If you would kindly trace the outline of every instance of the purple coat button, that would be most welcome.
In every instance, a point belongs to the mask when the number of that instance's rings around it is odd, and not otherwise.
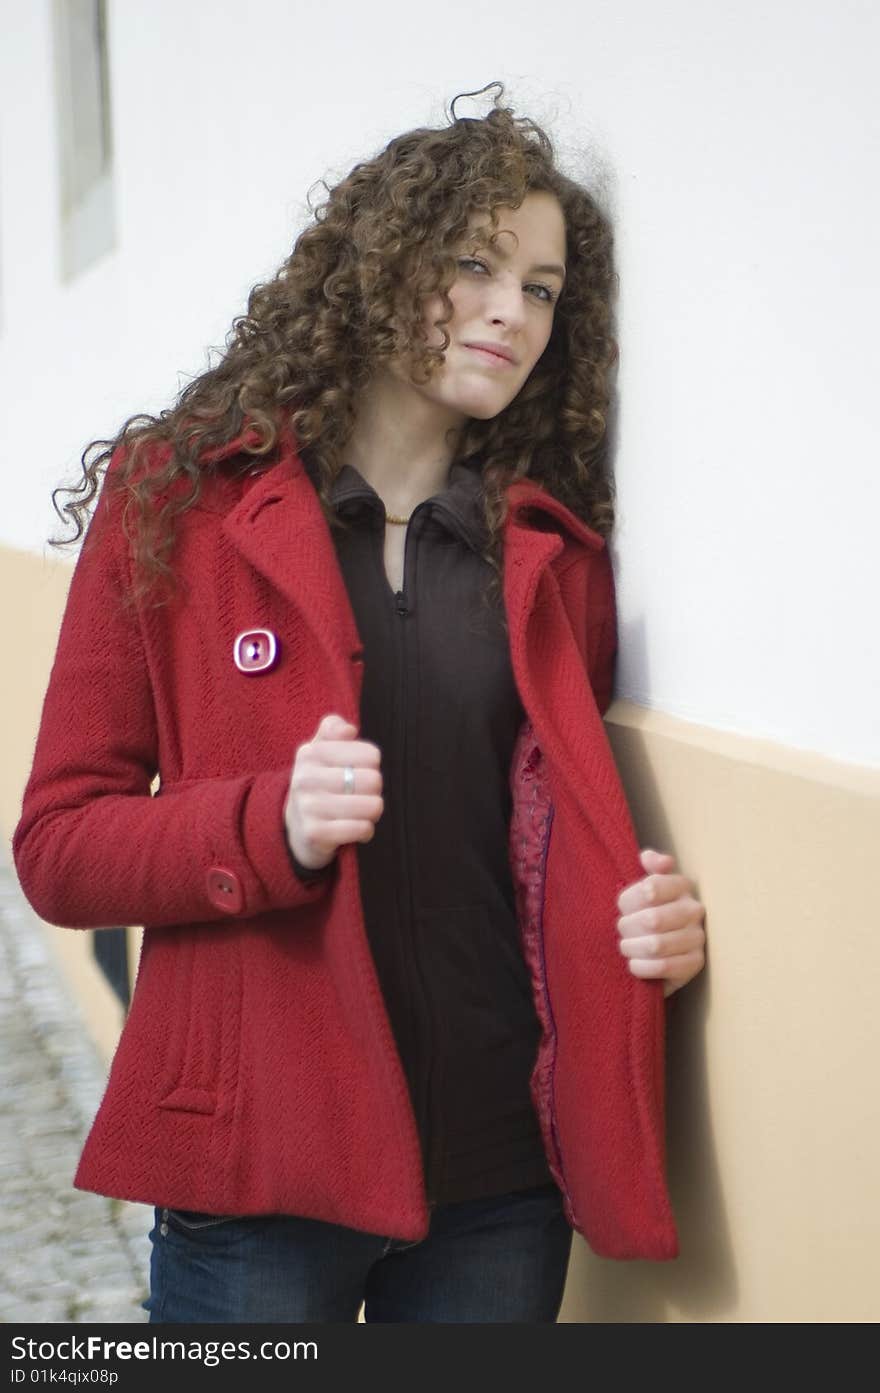
[[[267,670],[275,663],[278,649],[278,642],[274,632],[264,629],[249,629],[239,634],[234,641],[234,661],[239,670],[246,673],[254,673]]]

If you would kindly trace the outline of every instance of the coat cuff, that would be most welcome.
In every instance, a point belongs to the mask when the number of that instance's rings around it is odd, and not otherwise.
[[[323,898],[333,882],[339,858],[334,858],[327,866],[317,871],[299,867],[288,844],[284,822],[284,809],[290,782],[289,768],[258,775],[244,811],[242,831],[245,853],[265,892],[265,906],[249,906],[250,912],[258,912],[262,908],[293,907]]]
[[[332,870],[333,864],[332,860],[324,866],[319,868],[311,868],[303,866],[294,855],[288,843],[286,843],[291,866],[299,879],[308,882],[324,877]]]

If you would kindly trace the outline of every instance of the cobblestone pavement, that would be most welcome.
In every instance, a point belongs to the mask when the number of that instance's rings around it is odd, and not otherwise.
[[[0,1130],[0,1322],[127,1322],[148,1320],[140,1304],[147,1294],[152,1208],[74,1190],[72,1180],[84,1138],[102,1097],[107,1071],[46,944],[40,924],[22,895],[6,849],[0,850],[0,1092],[3,1120]]]

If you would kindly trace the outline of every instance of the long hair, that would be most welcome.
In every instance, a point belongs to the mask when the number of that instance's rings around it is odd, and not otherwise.
[[[566,274],[547,347],[514,400],[491,420],[469,419],[456,437],[455,459],[480,461],[493,594],[500,595],[505,489],[513,478],[530,477],[598,532],[608,537],[614,522],[614,492],[606,442],[611,369],[618,356],[613,330],[614,275],[610,221],[591,192],[558,170],[552,141],[540,126],[500,103],[504,85],[497,83],[494,105],[482,119],[456,118],[454,98],[446,127],[418,128],[394,137],[376,156],[355,165],[318,206],[275,276],[251,289],[245,314],[235,317],[220,361],[189,382],[169,409],[130,417],[113,440],[92,440],[81,457],[83,477],[75,487],[53,490],[54,509],[74,521],[75,535],[50,544],[63,546],[78,541],[103,471],[117,453],[120,461],[105,481],[126,494],[123,517],[134,567],[133,598],[143,599],[160,579],[176,584],[171,558],[177,517],[198,501],[205,475],[218,467],[243,473],[276,448],[286,419],[308,466],[329,526],[342,526],[329,498],[354,421],[357,395],[383,360],[405,354],[415,380],[428,381],[441,365],[450,339],[429,348],[423,322],[424,298],[439,294],[444,308],[440,328],[453,316],[448,292],[459,272],[454,250],[474,213],[487,214],[486,241],[498,228],[498,208],[518,208],[529,192],[550,192],[561,204],[566,230]],[[247,429],[246,444],[220,467],[209,458]],[[80,495],[59,509],[57,493]]]

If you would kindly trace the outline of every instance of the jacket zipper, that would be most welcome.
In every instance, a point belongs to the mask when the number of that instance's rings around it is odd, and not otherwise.
[[[409,768],[406,760],[408,727],[410,717],[408,702],[406,629],[399,627],[399,644],[401,709],[401,761],[403,797],[401,801],[401,830],[405,850],[403,871],[405,884],[404,899],[412,932],[411,945],[412,959],[423,1006],[422,1017],[425,1023],[425,1038],[427,1042],[424,1096],[421,1121],[421,1128],[424,1139],[424,1165],[427,1202],[431,1205],[433,1198],[427,1189],[435,1174],[434,1137],[431,1125],[434,1075],[432,1025],[430,1001],[415,945],[415,922],[410,871],[410,849],[407,812]],[[420,504],[411,514],[404,541],[403,588],[394,593],[395,611],[402,622],[412,613],[406,603],[407,562],[410,537],[410,525],[417,512],[425,504]]]

